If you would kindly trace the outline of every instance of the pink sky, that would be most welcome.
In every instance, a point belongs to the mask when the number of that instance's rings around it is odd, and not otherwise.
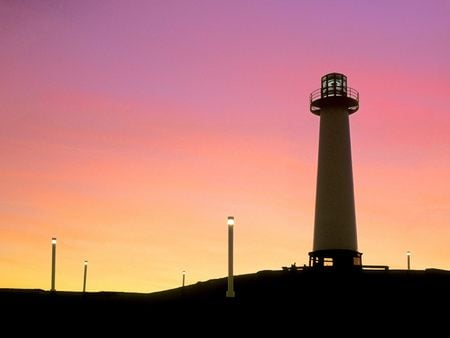
[[[450,1],[105,1],[0,1],[0,158],[0,287],[50,289],[51,237],[58,237],[56,287],[60,290],[81,290],[84,258],[89,260],[88,290],[155,291],[180,286],[183,269],[188,283],[227,276],[226,217],[235,216],[235,272],[241,274],[307,262],[312,245],[319,119],[309,112],[309,93],[320,86],[320,76],[333,71],[347,74],[350,86],[360,91],[360,110],[350,118],[359,250],[363,253],[363,264],[383,264],[395,268],[406,268],[406,251],[410,249],[412,268],[450,268]]]

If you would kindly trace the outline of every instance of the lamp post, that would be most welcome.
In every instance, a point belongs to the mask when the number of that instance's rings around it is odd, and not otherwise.
[[[185,285],[185,279],[186,271],[183,270],[182,273],[182,287],[186,286]]]
[[[55,291],[55,277],[56,259],[56,243],[57,241],[55,237],[53,237],[51,241],[52,245],[52,262],[51,281],[51,291]]]
[[[83,286],[83,294],[86,290],[86,286],[87,274],[88,261],[86,259],[84,262],[84,269]]]
[[[233,228],[235,223],[234,218],[233,216],[229,216],[227,220],[228,228],[228,289],[226,293],[226,297],[230,298],[234,298],[235,294],[233,286],[234,281],[233,272]]]
[[[409,251],[408,250],[406,254],[407,256],[407,270],[410,270],[410,262],[411,252]]]

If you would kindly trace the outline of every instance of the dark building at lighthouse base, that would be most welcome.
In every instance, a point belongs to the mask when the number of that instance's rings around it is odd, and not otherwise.
[[[347,270],[361,270],[362,266],[362,253],[355,251],[351,250],[339,249],[333,249],[329,250],[320,250],[314,251],[309,253],[309,266],[313,268],[320,269],[335,269],[340,271]]]

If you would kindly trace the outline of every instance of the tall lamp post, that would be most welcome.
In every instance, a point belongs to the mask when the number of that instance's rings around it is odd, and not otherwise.
[[[230,298],[234,298],[235,294],[233,285],[234,281],[233,272],[233,228],[235,223],[234,218],[233,216],[229,216],[227,220],[228,228],[228,289],[226,293],[226,297]]]
[[[56,259],[56,243],[57,241],[55,237],[53,237],[51,241],[52,245],[52,262],[51,281],[51,291],[55,291],[55,277]]]
[[[407,256],[407,270],[410,270],[411,264],[410,266],[410,262],[411,252],[409,251],[408,250],[406,254]]]
[[[84,262],[84,269],[83,286],[83,294],[86,290],[86,286],[87,276],[87,272],[88,262],[86,259]]]

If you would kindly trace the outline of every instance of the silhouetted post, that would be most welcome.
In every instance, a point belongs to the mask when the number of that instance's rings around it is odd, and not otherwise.
[[[234,217],[230,216],[229,216],[227,221],[228,227],[228,289],[226,293],[226,297],[230,297],[231,298],[235,297],[234,286],[233,287],[234,282],[233,269],[233,229],[235,221],[234,222]]]
[[[409,251],[408,250],[406,254],[407,256],[407,270],[410,270],[410,260],[411,252]]]
[[[56,238],[52,238],[52,242],[51,240],[52,246],[52,264],[51,281],[51,291],[55,291],[55,277],[56,259]]]
[[[328,73],[321,78],[321,87],[310,94],[310,111],[320,117],[320,130],[316,194],[313,251],[309,253],[310,259],[309,265],[317,269],[352,270],[358,270],[362,269],[361,252],[358,253],[352,167],[349,116],[359,110],[359,92],[347,86],[347,77],[339,73]]]
[[[83,287],[83,294],[86,290],[86,286],[87,276],[87,272],[88,262],[86,259],[84,262],[84,270]]]
[[[185,279],[186,271],[183,270],[182,273],[182,287],[186,286],[185,285]]]

